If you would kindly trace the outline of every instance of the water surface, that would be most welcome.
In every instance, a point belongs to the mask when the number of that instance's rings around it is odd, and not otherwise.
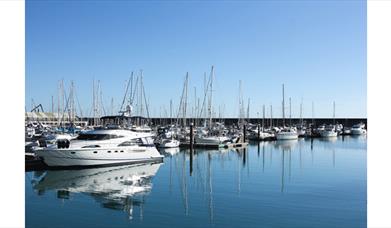
[[[25,192],[26,196],[26,227],[301,227],[350,227],[355,228],[366,227],[366,162],[367,144],[365,135],[360,137],[340,137],[330,140],[319,139],[284,142],[265,142],[250,144],[246,149],[210,150],[196,149],[192,156],[189,150],[174,149],[162,151],[166,156],[163,163],[78,170],[26,172]]]

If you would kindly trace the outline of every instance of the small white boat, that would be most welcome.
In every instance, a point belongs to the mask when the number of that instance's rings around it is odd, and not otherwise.
[[[254,130],[250,131],[249,137],[248,135],[249,140],[266,140],[274,137],[274,134],[273,134],[269,132],[263,131],[259,132],[259,135],[257,130]]]
[[[162,139],[160,143],[159,144],[159,148],[174,148],[179,147],[180,143],[181,142],[175,139],[171,138],[172,139]]]
[[[294,129],[290,128],[284,128],[286,129],[282,129],[280,132],[279,131],[276,135],[277,140],[296,140],[298,139],[298,135],[296,131]]]
[[[320,133],[321,137],[336,137],[338,136],[338,132],[336,131],[334,126],[329,126],[331,127],[327,127],[322,131]]]
[[[350,135],[351,133],[351,129],[349,128],[344,128],[343,130],[343,134],[346,135]]]
[[[297,131],[297,135],[300,137],[304,137],[306,133],[306,129],[304,128],[298,128]]]
[[[367,132],[365,128],[365,124],[361,123],[359,124],[355,124],[357,125],[352,126],[351,130],[351,134],[354,135],[362,135],[367,133]]]

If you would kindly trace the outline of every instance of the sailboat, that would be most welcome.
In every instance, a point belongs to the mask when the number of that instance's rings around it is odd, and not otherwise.
[[[203,103],[204,105],[208,94],[208,105],[207,109],[208,115],[208,120],[205,119],[205,124],[208,123],[208,124],[207,128],[203,129],[202,129],[195,135],[194,139],[196,144],[214,145],[218,145],[226,143],[231,141],[231,138],[226,136],[221,136],[218,131],[217,134],[211,134],[214,133],[212,124],[212,96],[213,86],[214,70],[214,66],[212,66],[211,69],[210,77],[208,81],[207,88],[205,92],[204,101]],[[200,118],[203,111],[203,105],[202,108],[200,112]],[[221,126],[218,124],[216,124],[217,128]]]
[[[298,139],[298,135],[296,129],[291,127],[286,127],[285,124],[285,100],[284,83],[282,86],[283,99],[282,104],[283,122],[283,129],[276,134],[277,141],[278,140],[296,140]]]
[[[337,137],[338,135],[338,133],[335,125],[330,125],[326,127],[325,127],[323,131],[320,131],[321,138],[322,137]],[[333,102],[333,118],[335,124],[335,102]]]

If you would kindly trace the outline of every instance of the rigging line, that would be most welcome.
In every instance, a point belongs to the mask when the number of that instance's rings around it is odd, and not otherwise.
[[[206,88],[204,93],[204,97],[203,101],[199,115],[198,119],[199,118],[201,118],[201,116],[203,113],[204,108],[206,100],[206,97],[209,90],[209,86],[211,79],[211,77],[209,77],[208,82],[206,86]]]
[[[131,80],[129,79],[128,83],[127,84],[125,93],[123,99],[120,110],[122,110],[123,106],[125,102],[127,93],[128,93],[129,85]],[[131,76],[132,78],[133,73],[132,71]]]
[[[104,115],[106,115],[105,107],[104,106],[103,101],[102,97],[103,99],[102,91],[100,91],[100,103],[103,110]]]
[[[186,105],[186,101],[183,100],[186,99],[187,99],[187,95],[186,98],[185,97],[186,93],[185,95],[187,88],[188,78],[188,74],[187,72],[185,79],[185,81],[183,87],[180,103],[179,108],[177,115],[177,126],[179,123],[179,115],[182,114],[185,115],[185,113],[183,113],[184,112],[186,111],[185,107],[182,106]],[[181,109],[182,111],[182,113],[181,113]],[[185,103],[184,105],[183,103],[184,103]]]
[[[76,102],[77,101],[80,112],[80,116],[83,117],[83,114],[81,106],[76,92],[74,92],[76,98]]]
[[[136,77],[136,82],[135,82],[133,94],[131,96],[131,104],[133,104],[135,96],[137,92],[138,86],[137,86],[139,78],[139,76]]]
[[[61,121],[65,120],[64,119],[64,113],[68,110],[69,96],[67,99],[66,92],[64,89],[64,95],[66,102],[65,109],[63,111],[62,116],[62,120]],[[70,120],[70,115],[68,112],[68,116]]]
[[[144,98],[146,109],[148,121],[148,123],[150,118],[149,114],[149,110],[148,105],[145,94],[145,88],[143,84],[142,85],[142,90]]]

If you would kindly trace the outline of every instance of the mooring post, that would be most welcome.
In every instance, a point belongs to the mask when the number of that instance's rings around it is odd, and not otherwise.
[[[193,131],[193,123],[190,123],[190,162],[189,160],[190,164],[189,166],[190,170],[190,176],[192,176],[193,168],[193,146],[194,142]]]
[[[258,140],[260,140],[260,125],[258,123]]]
[[[194,142],[193,131],[193,123],[191,123],[190,126],[190,147],[192,153],[192,151]]]

